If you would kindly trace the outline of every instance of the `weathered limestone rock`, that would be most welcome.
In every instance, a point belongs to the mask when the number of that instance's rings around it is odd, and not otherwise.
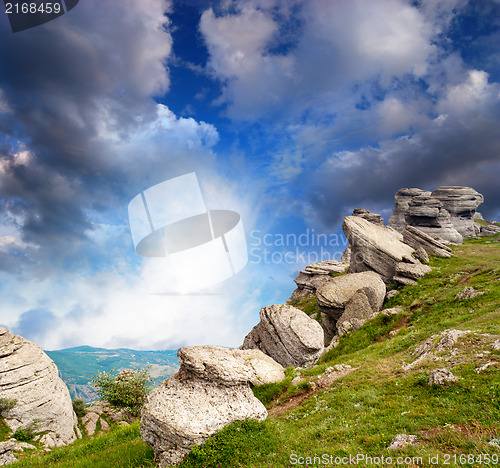
[[[59,446],[68,444],[76,440],[75,429],[77,422],[77,418],[73,410],[71,398],[68,389],[58,375],[57,367],[39,346],[19,336],[10,334],[6,328],[0,328],[0,385],[2,398],[17,401],[13,407],[2,412],[6,424],[14,431],[20,428],[26,428],[36,424],[36,432],[46,433],[39,442]]]
[[[393,439],[390,444],[387,448],[389,450],[399,450],[404,449],[409,446],[414,446],[417,441],[417,435],[397,434]]]
[[[338,364],[334,366],[326,368],[323,374],[319,377],[317,381],[317,386],[325,388],[331,386],[333,382],[349,374],[357,369],[349,365],[343,364]]]
[[[156,461],[163,467],[179,464],[194,444],[201,444],[231,422],[248,419],[265,420],[268,412],[263,405],[253,394],[248,384],[251,374],[248,367],[236,357],[234,350],[211,346],[199,346],[179,349],[180,370],[149,395],[142,411],[141,420],[141,435],[144,441],[154,448]]]
[[[284,379],[284,370],[282,366],[258,349],[249,349],[245,350],[225,348],[214,346],[196,346],[181,348],[178,352],[179,359],[183,364],[182,371],[208,381],[215,381],[227,385],[232,385],[249,382],[255,385],[278,382]]]
[[[99,414],[92,412],[87,412],[83,418],[82,417],[82,422],[85,428],[85,430],[88,436],[92,436],[95,434],[97,426],[97,422],[98,422],[100,418]]]
[[[17,458],[15,457],[13,452],[17,444],[15,442],[7,441],[5,442],[0,442],[0,466],[5,466],[13,463],[17,461]]]
[[[449,369],[445,368],[437,369],[432,371],[430,375],[428,385],[444,385],[449,382],[454,382],[458,380],[458,379]]]
[[[453,225],[450,213],[444,208],[442,202],[438,199],[429,195],[420,195],[412,198],[409,204],[408,209],[405,214],[405,218],[407,225],[414,226],[433,237],[437,237],[456,244],[461,244],[463,241],[463,237]]]
[[[400,232],[402,232],[406,225],[405,214],[409,207],[409,203],[413,197],[420,195],[426,195],[430,196],[431,192],[425,191],[418,188],[401,188],[395,195],[395,207],[393,213],[388,222],[388,226],[391,227]]]
[[[324,346],[323,330],[320,324],[302,311],[290,305],[270,305],[262,308],[260,312],[260,321],[245,338],[241,349],[259,349],[284,367],[291,366],[297,367],[310,365],[318,359],[322,353]]]
[[[406,226],[403,231],[403,241],[415,249],[422,248],[428,253],[434,255],[447,258],[452,256],[452,252],[451,248],[435,239],[418,228],[411,226]]]
[[[348,331],[357,329],[379,312],[385,298],[386,288],[384,283],[379,275],[371,270],[359,273],[351,273],[333,278],[316,291],[319,310],[322,312],[322,324],[325,331],[325,340],[329,341],[335,334],[341,335]]]
[[[307,265],[305,269],[301,271],[298,277],[294,280],[298,288],[293,292],[291,297],[287,302],[288,304],[297,301],[299,301],[314,293],[319,287],[330,279],[330,273],[336,274],[343,273],[349,268],[349,263],[342,261],[327,260],[323,262],[314,264]]]
[[[368,210],[359,208],[354,209],[354,210],[352,215],[355,216],[360,217],[374,224],[379,225],[383,225],[384,223],[382,216],[379,214],[372,213]]]
[[[479,234],[478,229],[474,222],[477,207],[484,201],[483,196],[470,187],[448,186],[437,187],[433,192],[428,192],[418,189],[400,189],[395,196],[395,207],[388,225],[402,232],[407,225],[414,226],[435,238],[441,238],[452,243],[461,244],[464,237],[469,237]]]
[[[404,284],[410,283],[422,276],[428,271],[415,257],[413,248],[403,242],[403,235],[389,227],[375,225],[361,218],[351,216],[345,218],[342,228],[351,246],[351,257],[350,272],[358,272],[370,270],[379,273],[386,282],[394,281]],[[401,263],[415,264],[415,267],[403,267]],[[410,276],[406,276],[406,272],[410,272]]]
[[[474,236],[475,232],[473,218],[478,206],[484,202],[484,197],[475,190],[469,187],[453,186],[442,186],[437,188],[433,191],[431,196],[440,200],[443,206],[451,215],[451,221],[455,228],[464,238]]]
[[[486,226],[480,226],[480,230],[479,235],[481,237],[486,237],[494,235],[500,233],[500,226],[495,224],[490,224]]]

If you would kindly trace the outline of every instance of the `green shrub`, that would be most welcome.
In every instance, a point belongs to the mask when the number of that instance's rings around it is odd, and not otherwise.
[[[27,427],[20,427],[14,432],[13,437],[17,440],[21,442],[28,442],[32,441],[36,434],[37,429],[39,424],[39,420],[36,420]]]
[[[118,375],[114,375],[114,371],[105,372],[101,372],[96,376],[92,378],[91,382],[95,389],[100,400],[108,402],[111,405],[118,408],[127,408],[133,416],[138,416],[148,393],[148,384],[153,381],[149,373],[149,367],[147,368],[134,370],[128,369],[121,371]]]
[[[0,398],[0,413],[1,413],[6,410],[11,409],[14,407],[18,400],[5,398]]]
[[[73,408],[74,411],[79,418],[85,416],[86,412],[85,406],[85,402],[84,400],[79,398],[75,398],[72,402]]]

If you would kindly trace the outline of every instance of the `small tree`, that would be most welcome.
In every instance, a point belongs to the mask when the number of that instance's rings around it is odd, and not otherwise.
[[[125,369],[115,376],[113,370],[108,372],[99,372],[98,375],[92,378],[91,382],[100,400],[105,401],[114,407],[119,408],[127,408],[133,416],[138,416],[148,393],[148,384],[153,381],[149,373],[149,367],[135,370],[129,369]]]
[[[85,402],[83,399],[79,398],[74,398],[76,399],[72,400],[73,409],[77,417],[81,418],[86,415]]]

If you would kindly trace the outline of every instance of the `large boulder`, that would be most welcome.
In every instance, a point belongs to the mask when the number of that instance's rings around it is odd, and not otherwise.
[[[396,192],[395,197],[395,206],[392,214],[388,221],[388,225],[397,231],[402,232],[407,223],[406,224],[405,216],[407,209],[408,211],[409,204],[413,197],[420,195],[426,195],[430,196],[431,192],[425,191],[421,189],[417,188],[403,188]]]
[[[456,229],[452,222],[450,213],[444,208],[442,203],[439,199],[426,195],[414,196],[409,204],[409,207],[405,215],[407,225],[418,227],[422,231],[430,235],[435,238],[441,239],[456,244],[461,244],[463,240],[463,236]]]
[[[250,419],[264,420],[267,416],[267,411],[262,403],[254,396],[249,384],[254,373],[241,357],[240,351],[213,346],[198,346],[179,349],[178,353],[180,368],[178,372],[169,378],[149,395],[141,414],[141,435],[144,441],[154,448],[156,461],[163,467],[179,464],[194,444],[204,443],[211,436],[232,422]]]
[[[379,312],[383,304],[386,293],[386,287],[379,274],[372,271],[348,274],[332,278],[317,291],[317,300],[319,309],[322,314],[322,321],[326,342],[336,335],[340,336],[349,331],[354,331]]]
[[[477,207],[484,202],[484,196],[475,190],[469,187],[455,186],[442,186],[437,188],[433,191],[431,196],[441,201],[443,208],[449,212],[451,217],[451,221],[457,231],[461,234],[463,238],[470,237],[475,235],[475,229],[473,220]]]
[[[297,286],[297,289],[293,291],[292,295],[286,304],[293,304],[314,294],[321,285],[328,281],[331,275],[344,273],[349,267],[349,263],[343,261],[327,260],[320,263],[311,264],[307,265],[305,269],[300,272],[296,279],[294,280]]]
[[[5,422],[13,432],[21,428],[34,428],[36,433],[41,434],[36,439],[43,445],[50,447],[66,445],[76,440],[76,434],[77,418],[73,410],[71,398],[68,389],[59,376],[57,367],[39,346],[19,336],[11,334],[6,328],[0,327],[0,386],[2,399],[16,403],[12,407],[3,411],[2,415]]]
[[[408,284],[430,271],[430,267],[421,264],[414,254],[414,249],[403,242],[403,235],[390,227],[379,226],[369,222],[362,218],[350,216],[345,218],[342,227],[351,247],[351,255],[350,272],[354,273],[366,271],[374,271],[380,275],[385,282],[396,282],[402,284]],[[413,268],[402,264],[403,263],[414,264]],[[404,274],[409,271],[409,275]]]
[[[403,232],[403,241],[412,247],[416,250],[421,247],[428,253],[439,257],[443,257],[447,258],[452,256],[452,250],[446,245],[438,241],[431,236],[425,233],[421,230],[413,226],[406,226]]]
[[[262,308],[260,312],[260,321],[245,338],[241,349],[259,349],[285,367],[290,366],[298,367],[310,365],[317,361],[324,349],[324,343],[323,330],[320,324],[302,311],[290,305],[271,305]]]
[[[388,224],[401,233],[407,225],[416,227],[435,238],[458,244],[462,243],[463,238],[478,235],[478,229],[473,220],[478,206],[484,201],[483,196],[470,187],[450,186],[441,186],[430,192],[412,188],[399,190],[395,196],[395,208]]]

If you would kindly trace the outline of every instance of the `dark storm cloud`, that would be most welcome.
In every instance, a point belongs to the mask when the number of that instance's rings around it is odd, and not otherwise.
[[[2,222],[9,216],[17,216],[23,241],[36,243],[41,247],[37,254],[41,259],[62,257],[78,249],[78,244],[93,227],[88,211],[113,208],[121,194],[119,178],[124,172],[115,168],[115,155],[109,151],[108,139],[126,141],[131,132],[136,131],[156,118],[156,106],[151,96],[167,91],[169,82],[165,64],[171,48],[171,38],[162,25],[166,20],[167,1],[147,0],[139,5],[132,1],[100,1],[88,0],[66,15],[44,25],[15,34],[11,32],[6,21],[0,22],[0,143],[0,190]],[[18,157],[24,151],[29,157]]]

